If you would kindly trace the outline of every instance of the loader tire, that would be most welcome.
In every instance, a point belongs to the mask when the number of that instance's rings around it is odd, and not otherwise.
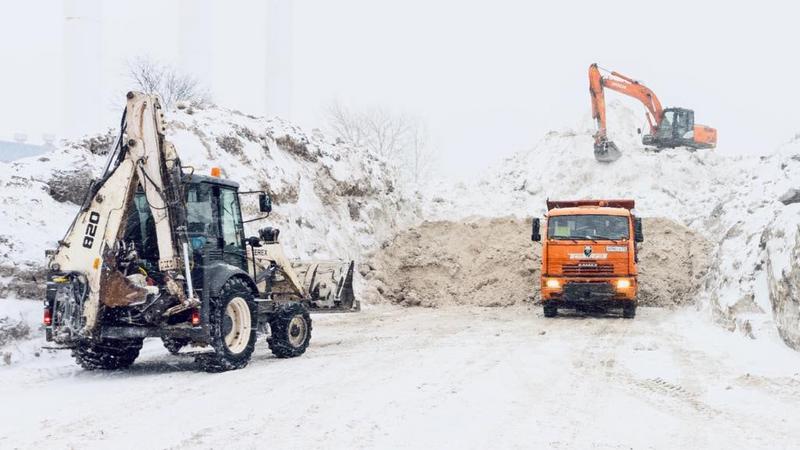
[[[104,339],[97,341],[89,341],[80,343],[72,349],[72,355],[78,365],[87,370],[113,370],[124,369],[130,367],[138,356],[143,344],[143,339],[128,339],[120,340]]]
[[[288,358],[300,356],[305,352],[309,344],[311,336],[312,324],[309,312],[302,303],[294,302],[280,305],[269,321],[271,334],[268,340],[269,348],[277,358]]]
[[[630,303],[632,304],[627,304],[623,306],[623,312],[622,317],[627,319],[631,319],[635,318],[637,307],[636,303],[632,302]]]
[[[546,303],[543,306],[544,317],[549,318],[556,317],[558,313],[557,307],[555,305],[551,305]]]
[[[162,338],[163,346],[168,350],[170,354],[175,355],[179,354],[180,350],[185,346],[189,344],[189,339],[175,338]]]
[[[257,306],[254,301],[252,292],[247,284],[239,278],[232,278],[226,282],[221,291],[219,296],[211,299],[209,312],[211,333],[211,344],[214,353],[198,355],[197,361],[202,369],[208,372],[221,372],[243,368],[248,364],[255,347],[258,324]]]

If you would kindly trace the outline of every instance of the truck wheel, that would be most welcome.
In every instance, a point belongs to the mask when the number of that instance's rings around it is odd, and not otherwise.
[[[269,348],[277,358],[288,358],[302,355],[310,343],[312,324],[309,312],[303,304],[295,302],[280,305],[269,321],[271,331],[271,335],[268,339]]]
[[[90,341],[80,343],[72,349],[72,355],[78,365],[87,370],[111,370],[124,369],[130,367],[138,356],[143,343],[143,339],[128,339],[120,340],[104,339],[97,341]]]
[[[557,315],[557,307],[554,305],[550,305],[552,304],[545,303],[543,306],[544,316],[548,318],[556,317]]]
[[[170,354],[175,355],[179,354],[180,350],[185,346],[189,344],[189,340],[184,338],[172,338],[166,337],[162,339],[164,347],[168,350]]]
[[[255,348],[257,325],[257,307],[253,299],[253,295],[246,283],[242,279],[234,278],[224,284],[219,297],[211,299],[210,308],[211,345],[215,353],[199,355],[197,360],[204,371],[211,372],[220,372],[242,368],[247,365]]]
[[[625,304],[623,307],[623,318],[631,319],[635,317],[636,313],[637,306],[635,302],[630,302],[630,304]]]

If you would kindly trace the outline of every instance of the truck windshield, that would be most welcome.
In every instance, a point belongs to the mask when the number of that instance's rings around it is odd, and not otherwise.
[[[548,222],[548,238],[553,239],[566,239],[579,240],[586,239],[599,240],[603,239],[614,240],[628,239],[629,235],[629,222],[628,217],[624,216],[598,215],[567,215],[551,217]]]

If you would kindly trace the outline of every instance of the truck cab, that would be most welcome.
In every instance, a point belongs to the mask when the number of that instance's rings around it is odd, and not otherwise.
[[[634,318],[637,306],[638,270],[637,244],[643,241],[641,220],[633,215],[634,200],[591,200],[551,201],[547,200],[548,211],[543,222],[534,217],[532,228],[532,241],[542,242],[542,265],[540,285],[541,298],[546,318],[556,316],[559,308],[604,312],[609,309],[622,309],[623,317]]]

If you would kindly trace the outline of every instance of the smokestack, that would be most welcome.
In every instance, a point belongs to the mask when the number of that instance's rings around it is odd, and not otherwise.
[[[291,0],[267,0],[267,17],[266,84],[266,91],[265,108],[268,116],[279,116],[291,121],[292,65],[292,5]]]
[[[102,127],[102,57],[102,30],[100,20],[102,16],[102,5],[100,0],[65,0],[63,10],[63,31],[64,77],[63,81],[64,103],[62,117],[64,128],[69,135],[77,135],[96,131]]]

